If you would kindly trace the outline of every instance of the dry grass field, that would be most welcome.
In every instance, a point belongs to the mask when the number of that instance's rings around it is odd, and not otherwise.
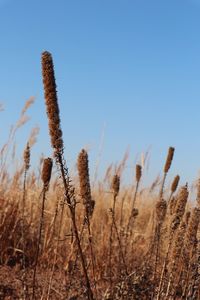
[[[200,181],[196,185],[196,202],[191,201],[190,191],[187,185],[179,186],[179,176],[172,178],[170,188],[166,188],[166,176],[170,177],[170,171],[175,149],[170,146],[163,165],[163,177],[159,180],[155,180],[149,188],[142,189],[140,185],[144,170],[139,164],[135,166],[135,178],[132,186],[127,187],[120,184],[124,169],[125,161],[121,162],[117,168],[109,166],[104,179],[91,188],[89,169],[89,158],[86,150],[81,150],[77,160],[77,176],[71,177],[65,159],[64,146],[61,127],[52,56],[45,51],[42,55],[42,70],[49,135],[53,151],[52,158],[39,158],[39,166],[37,174],[31,170],[31,149],[38,131],[34,130],[24,150],[24,159],[14,174],[10,175],[7,166],[7,153],[12,149],[14,132],[24,125],[26,111],[32,103],[32,98],[26,103],[20,119],[11,133],[7,144],[1,149],[0,194],[0,299],[100,299],[139,299],[200,299],[200,245],[199,241],[200,201]]]

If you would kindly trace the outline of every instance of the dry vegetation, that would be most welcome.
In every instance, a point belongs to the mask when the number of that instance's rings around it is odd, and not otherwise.
[[[196,187],[196,203],[189,202],[189,192],[187,184],[179,188],[179,175],[175,177],[169,190],[165,190],[165,182],[172,163],[175,149],[170,146],[164,166],[162,182],[156,180],[150,188],[140,189],[143,168],[138,164],[135,168],[135,181],[133,186],[123,187],[120,183],[126,158],[121,162],[117,168],[109,167],[103,182],[91,189],[88,156],[85,150],[80,151],[77,162],[77,177],[71,179],[64,157],[64,146],[61,129],[52,58],[49,52],[43,52],[42,57],[42,68],[46,107],[49,126],[49,134],[53,151],[53,158],[40,158],[39,173],[32,172],[30,166],[32,146],[35,142],[38,129],[34,129],[24,151],[24,162],[11,177],[7,169],[8,154],[12,146],[16,131],[26,122],[26,111],[33,102],[32,98],[27,102],[17,123],[12,129],[8,141],[1,151],[0,194],[0,299],[147,299],[200,299],[200,246],[198,238],[198,232],[200,217],[200,182]],[[51,169],[54,161],[53,176]]]

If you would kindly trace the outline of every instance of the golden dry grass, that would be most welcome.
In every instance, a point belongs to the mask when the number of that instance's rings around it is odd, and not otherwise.
[[[48,71],[50,67],[51,80],[55,80],[49,53],[45,52],[43,56],[43,72],[50,136],[53,149],[55,164],[51,178],[51,159],[40,158],[38,174],[30,168],[31,148],[36,141],[38,130],[34,129],[24,152],[24,163],[13,173],[8,172],[8,158],[11,154],[15,160],[14,142],[15,132],[27,121],[26,112],[35,99],[31,98],[26,102],[19,120],[11,131],[7,143],[1,148],[0,195],[0,299],[137,299],[200,299],[200,250],[199,233],[200,211],[200,183],[197,184],[196,203],[190,202],[190,192],[187,185],[178,188],[179,176],[171,180],[171,188],[165,189],[165,182],[173,162],[174,148],[170,147],[164,164],[162,181],[156,179],[149,188],[141,188],[139,184],[145,169],[136,164],[135,182],[130,186],[121,185],[127,154],[115,169],[110,165],[105,173],[105,178],[92,187],[90,181],[88,153],[83,149],[78,156],[78,176],[70,176],[63,156],[64,146],[60,124],[59,109],[54,82],[49,83]]]

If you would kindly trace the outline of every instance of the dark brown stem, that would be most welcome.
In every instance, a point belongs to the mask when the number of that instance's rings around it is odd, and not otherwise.
[[[40,220],[39,231],[37,247],[35,260],[35,264],[33,278],[33,286],[32,299],[34,300],[35,298],[35,287],[36,275],[38,262],[40,247],[41,243],[42,233],[44,217],[44,212],[45,200],[47,188],[47,186],[44,186],[43,189],[42,202],[41,215]]]
[[[93,300],[93,294],[91,289],[90,282],[87,271],[86,264],[83,253],[80,240],[77,226],[76,222],[75,213],[75,208],[71,201],[69,193],[69,184],[66,179],[66,176],[64,167],[62,159],[62,156],[59,152],[57,155],[58,163],[60,167],[61,175],[64,187],[65,193],[65,199],[69,208],[70,213],[73,227],[74,233],[76,240],[80,257],[84,275],[87,288],[87,292],[88,300]]]

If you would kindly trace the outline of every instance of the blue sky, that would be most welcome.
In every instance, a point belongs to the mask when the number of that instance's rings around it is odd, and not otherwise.
[[[72,166],[80,149],[86,146],[89,150],[92,170],[98,154],[103,127],[104,137],[101,168],[101,173],[111,161],[115,163],[121,160],[126,149],[130,145],[130,159],[127,167],[132,170],[139,153],[144,152],[150,147],[150,169],[148,175],[151,181],[162,169],[168,147],[173,146],[177,149],[171,175],[180,173],[182,180],[191,182],[199,175],[200,159],[200,37],[199,33],[200,23],[200,0],[56,0],[36,0],[32,1],[22,0],[0,0],[0,35],[1,39],[0,50],[0,102],[4,103],[5,111],[1,113],[0,134],[4,143],[10,127],[18,118],[25,101],[31,96],[36,96],[36,102],[29,112],[31,120],[18,134],[17,138],[19,154],[23,148],[32,127],[37,124],[41,127],[38,142],[33,151],[33,165],[37,161],[36,156],[42,152],[46,155],[51,155],[44,103],[40,61],[41,51],[48,50],[53,54],[58,91],[67,160]]]

